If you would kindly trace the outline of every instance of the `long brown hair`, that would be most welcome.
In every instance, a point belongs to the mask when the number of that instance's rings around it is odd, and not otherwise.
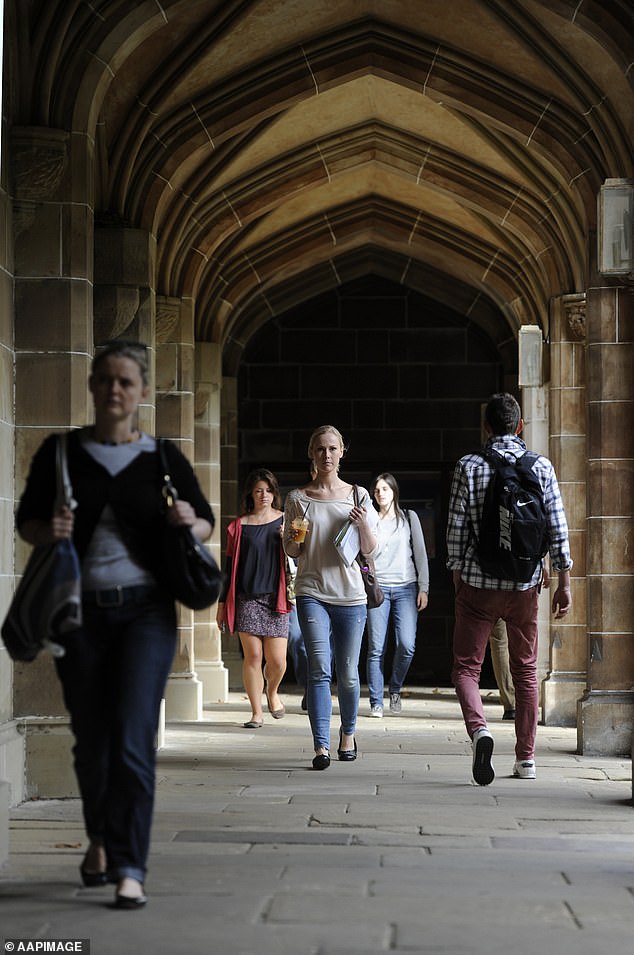
[[[371,485],[370,494],[374,506],[378,511],[378,506],[375,499],[375,494],[376,486],[379,481],[383,481],[389,486],[393,493],[393,501],[395,517],[399,520],[405,521],[406,517],[404,512],[400,506],[400,495],[399,486],[394,476],[388,472],[383,472],[375,477]]]
[[[254,500],[252,494],[253,489],[258,482],[262,481],[266,483],[274,497],[273,504],[273,508],[280,511],[282,507],[281,495],[277,478],[270,470],[262,468],[251,471],[245,481],[240,504],[240,514],[250,514],[254,509]]]

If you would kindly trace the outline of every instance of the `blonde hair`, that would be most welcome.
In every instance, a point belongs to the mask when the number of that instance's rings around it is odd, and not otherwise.
[[[345,443],[342,435],[338,429],[332,425],[322,425],[314,430],[309,439],[307,456],[311,463],[310,471],[313,481],[318,474],[313,462],[313,451],[314,445],[317,439],[324,434],[331,433],[337,438],[342,452],[346,451]]]

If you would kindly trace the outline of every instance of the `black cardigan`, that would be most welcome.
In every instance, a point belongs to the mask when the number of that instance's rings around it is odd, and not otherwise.
[[[78,431],[70,431],[68,438],[68,469],[74,497],[78,503],[75,515],[73,538],[80,560],[83,558],[105,505],[110,503],[123,538],[137,561],[160,579],[161,531],[165,520],[161,470],[157,453],[142,452],[124,469],[114,477],[83,448]],[[50,435],[43,442],[33,457],[25,489],[19,504],[16,520],[18,528],[30,520],[50,521],[53,513],[56,491],[56,435]],[[190,463],[172,442],[165,440],[165,449],[172,479],[181,499],[190,503],[199,517],[214,525],[214,518],[209,504],[203,495]]]

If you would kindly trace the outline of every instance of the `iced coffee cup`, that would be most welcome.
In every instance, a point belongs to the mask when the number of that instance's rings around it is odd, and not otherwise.
[[[297,543],[303,543],[305,540],[309,525],[308,519],[304,517],[295,517],[291,524],[293,531],[293,540]]]

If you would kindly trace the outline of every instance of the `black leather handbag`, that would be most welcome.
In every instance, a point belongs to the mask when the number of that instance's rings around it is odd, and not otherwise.
[[[53,543],[33,548],[1,630],[2,638],[11,659],[22,662],[32,662],[44,647],[55,656],[64,656],[64,648],[56,642],[61,635],[70,633],[82,625],[81,582],[79,559],[71,538],[64,538]],[[68,474],[66,451],[66,433],[58,435],[56,454],[56,474],[57,486],[55,506],[57,512],[64,504],[72,509],[76,507]]]
[[[184,526],[173,526],[165,520],[162,537],[161,570],[161,582],[167,587],[174,598],[189,608],[195,610],[205,609],[217,601],[223,582],[223,575],[213,557],[204,544],[198,541],[190,527]],[[157,441],[163,484],[162,493],[168,509],[178,498],[178,493],[172,481],[163,441],[160,437]]]
[[[356,560],[360,567],[361,575],[367,598],[367,605],[368,609],[373,609],[380,606],[384,601],[384,594],[376,578],[373,559],[365,557],[360,553],[356,555]],[[355,506],[359,506],[359,499],[358,488],[354,484],[354,500]]]

